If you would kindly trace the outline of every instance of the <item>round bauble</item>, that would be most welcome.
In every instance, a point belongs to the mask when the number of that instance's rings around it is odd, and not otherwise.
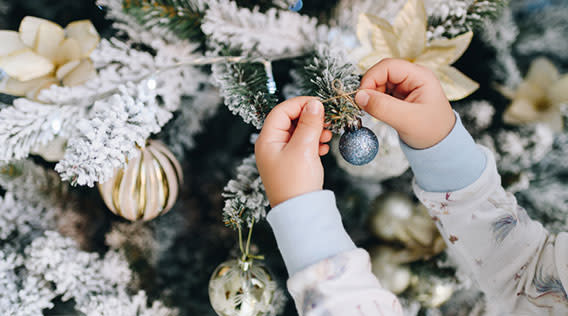
[[[401,262],[400,254],[392,248],[384,246],[374,248],[370,251],[372,270],[373,273],[381,283],[382,286],[397,295],[405,291],[410,286],[412,275],[409,266]]]
[[[456,288],[455,283],[450,280],[437,277],[418,277],[413,283],[413,295],[423,306],[431,308],[437,308],[449,300],[453,294]]]
[[[337,159],[338,165],[350,175],[364,179],[368,179],[377,182],[402,175],[409,167],[409,163],[401,149],[398,133],[393,128],[369,115],[363,115],[361,124],[373,131],[379,140],[380,144],[377,156],[370,162],[363,166],[357,166],[349,163],[342,159]],[[332,152],[336,157],[340,156],[337,145],[333,143]],[[335,138],[334,143],[339,142]]]
[[[129,220],[150,220],[170,210],[174,205],[178,195],[179,187],[182,182],[182,170],[180,164],[169,150],[159,141],[150,140],[145,147],[140,149],[140,154],[135,158],[128,161],[125,169],[119,169],[112,178],[104,183],[98,185],[99,191],[106,205],[112,212]]]
[[[374,211],[370,219],[370,229],[375,236],[387,241],[395,241],[406,236],[406,228],[405,224],[412,218],[414,211],[414,204],[406,194],[396,192],[394,193],[387,193],[380,196],[375,202],[373,207]]]
[[[234,260],[230,260],[219,265],[214,271],[209,282],[209,297],[212,307],[219,316],[260,316],[265,315],[272,309],[271,304],[273,300],[277,285],[265,267],[261,264],[257,262]]]
[[[303,1],[301,0],[296,0],[296,1],[289,5],[289,10],[296,12],[298,12],[302,9],[303,5]]]
[[[347,129],[341,137],[339,143],[339,151],[344,159],[351,164],[359,166],[367,164],[373,160],[377,154],[379,149],[379,143],[377,138],[373,131],[365,127],[352,127],[354,128]]]
[[[445,244],[427,210],[423,205],[413,203],[407,195],[400,193],[387,193],[378,198],[374,204],[374,212],[370,218],[370,229],[375,236],[383,240],[388,241],[395,242],[405,247],[408,252],[408,263],[420,259],[428,259],[442,252],[445,248]]]

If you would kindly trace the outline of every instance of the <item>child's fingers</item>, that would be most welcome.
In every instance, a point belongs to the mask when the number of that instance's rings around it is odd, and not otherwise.
[[[405,102],[384,93],[368,89],[359,91],[356,95],[355,98],[356,103],[372,116],[388,124],[398,130],[402,128],[405,123],[405,120],[408,120],[416,109],[413,104]]]
[[[290,130],[293,126],[293,120],[298,119],[305,105],[310,99],[314,99],[314,97],[296,97],[283,102],[275,107],[269,114],[265,120],[262,130],[257,141],[258,142],[286,142],[289,140]]]
[[[325,144],[321,144],[319,147],[319,154],[320,156],[324,156],[324,155],[328,154],[328,153],[330,149],[329,145]]]
[[[320,137],[320,143],[326,143],[330,141],[332,139],[333,135],[331,131],[329,130],[324,129]]]
[[[289,144],[293,146],[305,147],[306,146],[311,146],[315,149],[319,143],[320,138],[323,130],[324,110],[322,103],[316,99],[311,99],[303,109],[293,134],[290,140]]]
[[[396,93],[400,95],[405,95],[416,89],[420,88],[433,76],[430,71],[423,67],[404,60],[396,59],[384,59],[368,70],[361,80],[360,89],[371,89],[386,93]]]

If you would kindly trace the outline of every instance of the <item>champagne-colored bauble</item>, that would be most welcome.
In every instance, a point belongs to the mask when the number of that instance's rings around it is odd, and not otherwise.
[[[100,193],[109,209],[114,213],[131,221],[140,220],[150,220],[169,211],[174,205],[178,195],[179,187],[182,182],[182,170],[180,164],[169,150],[159,141],[150,140],[145,147],[140,149],[140,154],[135,158],[128,161],[126,168],[117,170],[113,178],[98,186]]]
[[[420,204],[413,203],[407,195],[400,193],[387,193],[378,198],[374,204],[375,211],[370,218],[370,228],[374,235],[383,240],[400,243],[409,251],[408,263],[419,259],[427,259],[439,253],[445,249],[445,244],[436,227],[433,220],[429,215],[425,207]]]
[[[401,254],[391,247],[383,246],[373,248],[370,252],[373,273],[379,280],[382,286],[397,295],[405,291],[410,285],[412,274],[408,265],[400,262],[405,260],[400,256]]]
[[[433,308],[439,307],[450,299],[454,292],[456,286],[453,282],[436,277],[417,277],[413,283],[413,295],[423,306]]]
[[[257,262],[235,260],[231,260],[223,263],[218,266],[213,273],[209,282],[209,297],[212,307],[219,316],[260,316],[265,315],[272,310],[271,306],[277,285],[265,267]]]
[[[379,151],[375,158],[365,165],[361,166],[353,165],[342,159],[336,143],[331,147],[333,152],[340,167],[351,175],[357,177],[377,181],[381,181],[398,176],[405,172],[408,168],[409,164],[402,151],[399,144],[399,137],[396,131],[386,124],[375,119],[368,114],[361,117],[362,125],[373,131],[377,137],[380,143]]]

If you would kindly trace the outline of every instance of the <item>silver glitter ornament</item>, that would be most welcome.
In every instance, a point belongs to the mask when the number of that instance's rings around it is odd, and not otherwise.
[[[339,144],[339,150],[342,157],[351,164],[359,166],[364,165],[372,161],[377,155],[379,148],[379,142],[374,132],[365,127],[362,127],[360,121],[354,126],[348,127],[340,139]]]
[[[332,154],[338,158],[337,161],[339,167],[346,171],[349,175],[363,179],[371,180],[375,183],[391,178],[399,176],[405,172],[409,167],[409,163],[404,154],[400,146],[398,133],[391,127],[367,114],[364,114],[361,118],[363,125],[373,131],[379,140],[380,145],[377,156],[369,163],[363,166],[356,166],[349,163],[342,159],[338,149],[339,138],[333,139],[332,150]]]
[[[218,266],[213,273],[209,282],[209,296],[212,307],[219,316],[261,316],[271,314],[273,309],[272,303],[277,286],[276,282],[272,278],[264,266],[256,261],[231,260],[223,263]]]

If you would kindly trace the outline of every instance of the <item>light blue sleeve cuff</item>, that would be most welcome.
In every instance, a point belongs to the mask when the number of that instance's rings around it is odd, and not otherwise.
[[[430,148],[419,150],[414,149],[405,144],[401,140],[401,147],[407,158],[414,173],[418,186],[424,190],[431,192],[450,192],[462,189],[475,182],[481,175],[485,169],[486,161],[486,157],[463,125],[458,114],[456,113],[456,122],[452,130],[448,136],[439,143]]]
[[[322,260],[336,255],[343,252],[355,249],[355,245],[345,230],[341,220],[341,216],[337,208],[334,193],[327,190],[323,190],[305,194],[286,201],[276,206],[269,212],[267,219],[273,230],[276,240],[289,274],[292,275]]]

